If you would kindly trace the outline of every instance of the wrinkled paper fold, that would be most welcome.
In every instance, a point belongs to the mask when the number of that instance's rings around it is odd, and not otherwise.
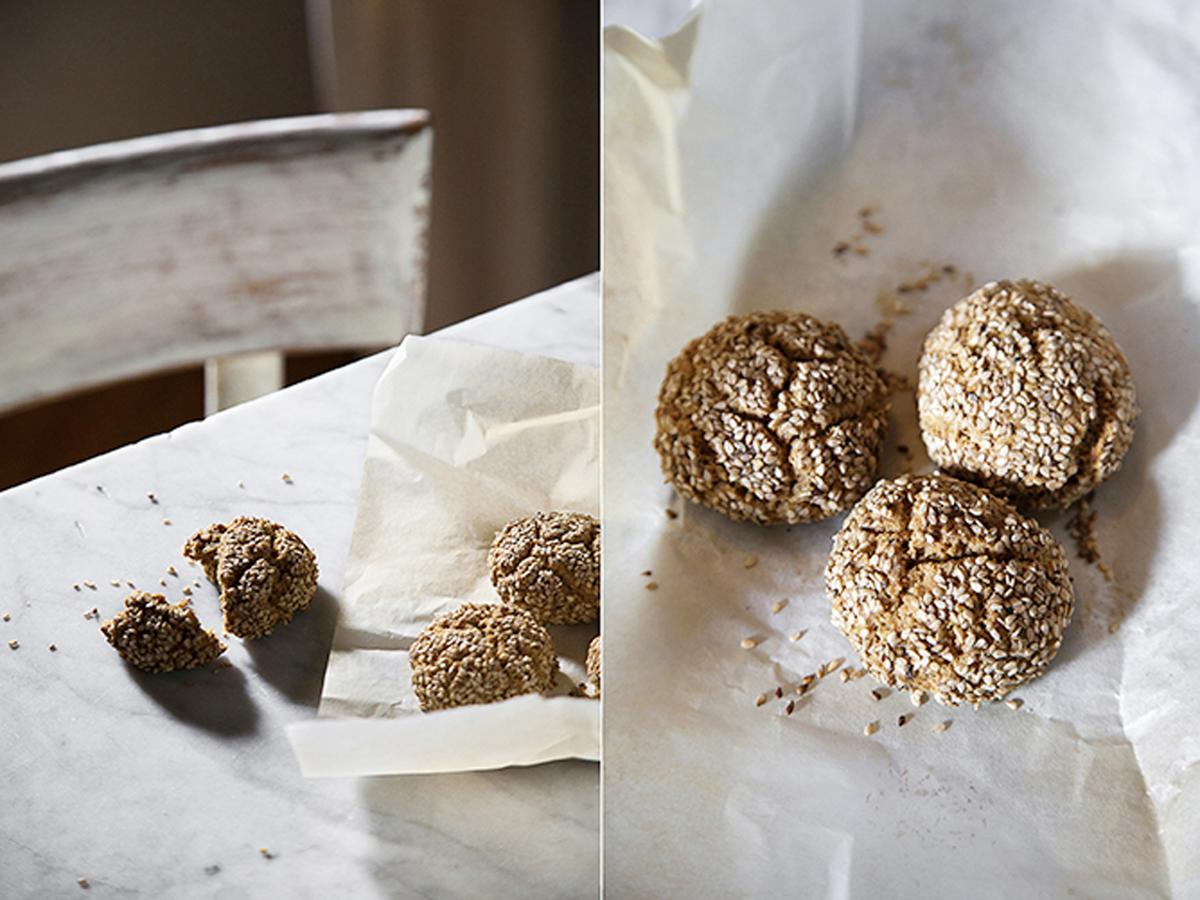
[[[1056,4],[912,2],[811,4],[709,0],[677,34],[658,42],[616,29],[606,33],[605,168],[605,381],[605,884],[620,895],[893,897],[1200,896],[1200,567],[1200,466],[1200,270],[1195,243],[1200,231],[1200,107],[1193,102],[1200,63],[1200,22],[1187,3]],[[1078,607],[1060,654],[1046,675],[1018,691],[1022,709],[913,707],[903,694],[872,700],[872,680],[827,678],[801,699],[792,686],[827,660],[857,656],[831,623],[821,575],[838,520],[784,529],[734,523],[682,502],[664,485],[651,444],[655,398],[667,362],[685,343],[728,314],[775,308],[800,310],[839,322],[855,338],[892,314],[884,365],[913,380],[922,340],[942,312],[974,285],[1005,276],[1053,281],[1107,323],[1130,360],[1144,413],[1125,466],[1095,497],[1099,545],[1115,581],[1070,554]],[[910,392],[896,394],[881,476],[927,470]],[[1062,514],[1041,517],[1070,548]],[[933,271],[925,289],[898,291]],[[864,229],[864,206],[880,230]],[[834,252],[843,240],[864,250]]]
[[[573,757],[596,760],[599,755],[599,703],[565,694],[585,679],[586,648],[599,626],[550,626],[562,670],[553,696],[526,695],[504,702],[422,714],[411,686],[408,647],[433,617],[467,602],[498,602],[488,576],[487,553],[494,534],[509,520],[542,510],[565,509],[598,515],[599,439],[598,373],[594,369],[547,358],[432,338],[409,337],[404,341],[375,388],[365,463],[339,618],[322,691],[318,719],[290,727],[289,736],[304,774],[312,776],[421,773],[502,768]]]

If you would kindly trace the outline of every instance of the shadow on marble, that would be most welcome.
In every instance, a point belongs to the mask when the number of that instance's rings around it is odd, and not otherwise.
[[[259,713],[248,692],[246,676],[236,668],[204,669],[165,673],[145,673],[129,667],[130,677],[151,699],[176,720],[218,735],[232,737],[254,734],[257,729]]]
[[[319,701],[326,665],[338,614],[338,601],[323,587],[319,586],[311,605],[286,626],[277,629],[267,638],[245,642],[244,646],[253,664],[253,673],[281,693],[291,702],[315,708]]]

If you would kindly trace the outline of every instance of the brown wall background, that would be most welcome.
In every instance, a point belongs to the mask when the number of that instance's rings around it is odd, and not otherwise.
[[[434,182],[427,328],[437,328],[599,267],[599,0],[252,0],[40,0],[36,3],[0,3],[0,161],[162,131],[260,118],[387,106],[421,106],[432,110],[435,123]],[[112,387],[0,419],[0,489],[201,416],[202,382],[199,372],[185,372]],[[290,382],[315,374],[353,358],[344,354],[288,358]]]

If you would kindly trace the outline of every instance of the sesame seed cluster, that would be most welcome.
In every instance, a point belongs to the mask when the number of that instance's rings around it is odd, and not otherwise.
[[[1031,280],[989,282],[949,309],[927,338],[919,365],[918,404],[920,429],[931,458],[948,473],[974,481],[1028,508],[1066,507],[1095,488],[1118,469],[1131,443],[1138,411],[1129,364],[1105,326],[1051,285]]]
[[[600,522],[593,516],[578,512],[542,512],[509,522],[495,537],[488,558],[491,580],[502,602],[524,609],[544,624],[578,624],[595,621],[599,617],[600,594]]]
[[[832,620],[859,652],[862,663],[873,676],[887,685],[915,692],[924,691],[949,706],[1000,699],[1014,687],[1040,674],[1057,653],[1074,607],[1065,551],[1046,529],[985,489],[946,476],[934,475],[882,480],[854,507],[836,536],[824,575],[832,603]]]
[[[163,595],[136,591],[126,598],[123,610],[101,625],[101,630],[108,642],[126,662],[138,669],[148,672],[164,672],[203,666],[215,661],[227,648],[211,630],[204,629],[187,601],[171,605]]]
[[[185,545],[184,555],[201,563],[208,578],[218,585],[226,632],[248,639],[263,637],[279,625],[289,623],[296,612],[308,607],[316,593],[318,570],[315,555],[296,534],[267,519],[241,516],[226,524],[217,523],[195,534]]]
[[[665,476],[681,495],[735,519],[765,524],[794,523],[826,519],[850,507],[872,485],[888,424],[889,390],[884,376],[839,326],[797,312],[762,312],[728,318],[688,344],[669,365],[659,393],[654,444]]]
[[[587,683],[594,697],[599,698],[601,693],[602,651],[601,637],[597,635],[589,644],[586,659],[586,670],[588,678]]]
[[[548,632],[528,612],[500,604],[468,603],[433,620],[415,640],[410,650],[413,686],[423,711],[429,711],[471,704],[490,703],[527,693],[547,691],[552,687],[558,670],[558,661]]]

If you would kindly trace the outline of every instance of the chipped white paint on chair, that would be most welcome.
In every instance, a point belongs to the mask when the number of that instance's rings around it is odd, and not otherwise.
[[[67,151],[0,165],[0,412],[89,387],[154,372],[206,362],[209,411],[280,386],[282,350],[350,348],[388,344],[422,327],[431,140],[428,114],[419,110],[384,110],[261,121],[166,134]]]

